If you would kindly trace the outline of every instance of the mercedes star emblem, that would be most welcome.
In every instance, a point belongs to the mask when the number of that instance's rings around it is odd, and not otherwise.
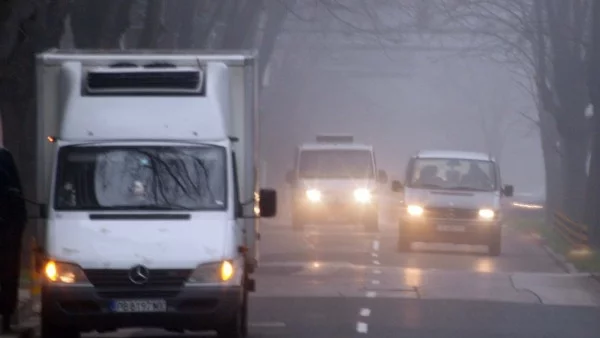
[[[138,265],[133,267],[132,267],[129,272],[129,278],[131,282],[137,285],[139,285],[146,284],[148,281],[150,276],[150,272],[148,268],[142,265]]]

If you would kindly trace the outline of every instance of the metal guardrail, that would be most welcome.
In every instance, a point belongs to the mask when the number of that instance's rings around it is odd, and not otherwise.
[[[555,212],[553,215],[553,220],[552,225],[557,234],[576,249],[583,249],[589,247],[589,237],[588,228],[586,225],[575,222],[571,220],[563,214],[559,212]]]

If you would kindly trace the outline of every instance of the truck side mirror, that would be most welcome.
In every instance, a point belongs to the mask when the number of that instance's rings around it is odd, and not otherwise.
[[[404,187],[402,183],[400,181],[396,180],[393,180],[391,186],[391,190],[394,192],[399,192],[403,191]]]
[[[378,173],[378,182],[381,184],[386,184],[388,180],[388,178],[387,174],[385,170],[379,170]]]
[[[514,193],[514,186],[510,185],[505,185],[502,191],[503,195],[507,197],[512,197]]]
[[[287,183],[289,184],[293,184],[295,180],[295,172],[292,170],[291,170],[286,173],[286,178],[285,178]]]
[[[48,206],[49,205],[41,203],[43,204],[39,204],[39,217],[42,219],[47,219],[48,215]]]
[[[277,194],[275,190],[271,189],[261,189],[259,194],[260,198],[259,203],[260,217],[269,218],[276,216],[277,210]]]

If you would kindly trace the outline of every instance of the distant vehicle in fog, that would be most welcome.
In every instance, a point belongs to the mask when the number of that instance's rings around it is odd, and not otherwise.
[[[501,198],[512,196],[514,188],[510,185],[502,186],[499,166],[491,156],[483,153],[452,151],[420,151],[410,159],[407,167],[405,183],[398,181],[392,181],[392,190],[396,192],[404,191],[403,205],[399,223],[398,251],[409,251],[413,242],[449,242],[459,244],[483,244],[488,246],[490,255],[497,256],[501,251],[501,227],[502,221]]]
[[[296,151],[294,169],[288,172],[286,179],[288,183],[292,185],[292,223],[295,230],[302,230],[304,225],[311,222],[338,221],[349,221],[362,223],[367,231],[377,231],[379,223],[378,214],[379,203],[377,193],[379,183],[387,183],[387,174],[382,170],[377,170],[373,146],[355,143],[353,136],[341,135],[322,135],[317,137],[317,142],[300,145]]]

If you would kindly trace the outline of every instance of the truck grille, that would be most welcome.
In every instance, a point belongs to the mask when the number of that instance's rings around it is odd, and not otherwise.
[[[475,219],[479,217],[479,210],[475,209],[452,208],[434,207],[429,207],[425,209],[427,217],[433,218],[456,219]]]
[[[135,284],[130,280],[129,276],[130,270],[94,269],[87,269],[85,273],[89,281],[97,288],[104,289],[125,288],[130,287]],[[157,287],[161,288],[168,287],[181,287],[191,274],[191,270],[171,270],[173,269],[165,270],[157,269],[155,270],[150,270],[148,281],[143,285],[145,288],[152,287]]]

